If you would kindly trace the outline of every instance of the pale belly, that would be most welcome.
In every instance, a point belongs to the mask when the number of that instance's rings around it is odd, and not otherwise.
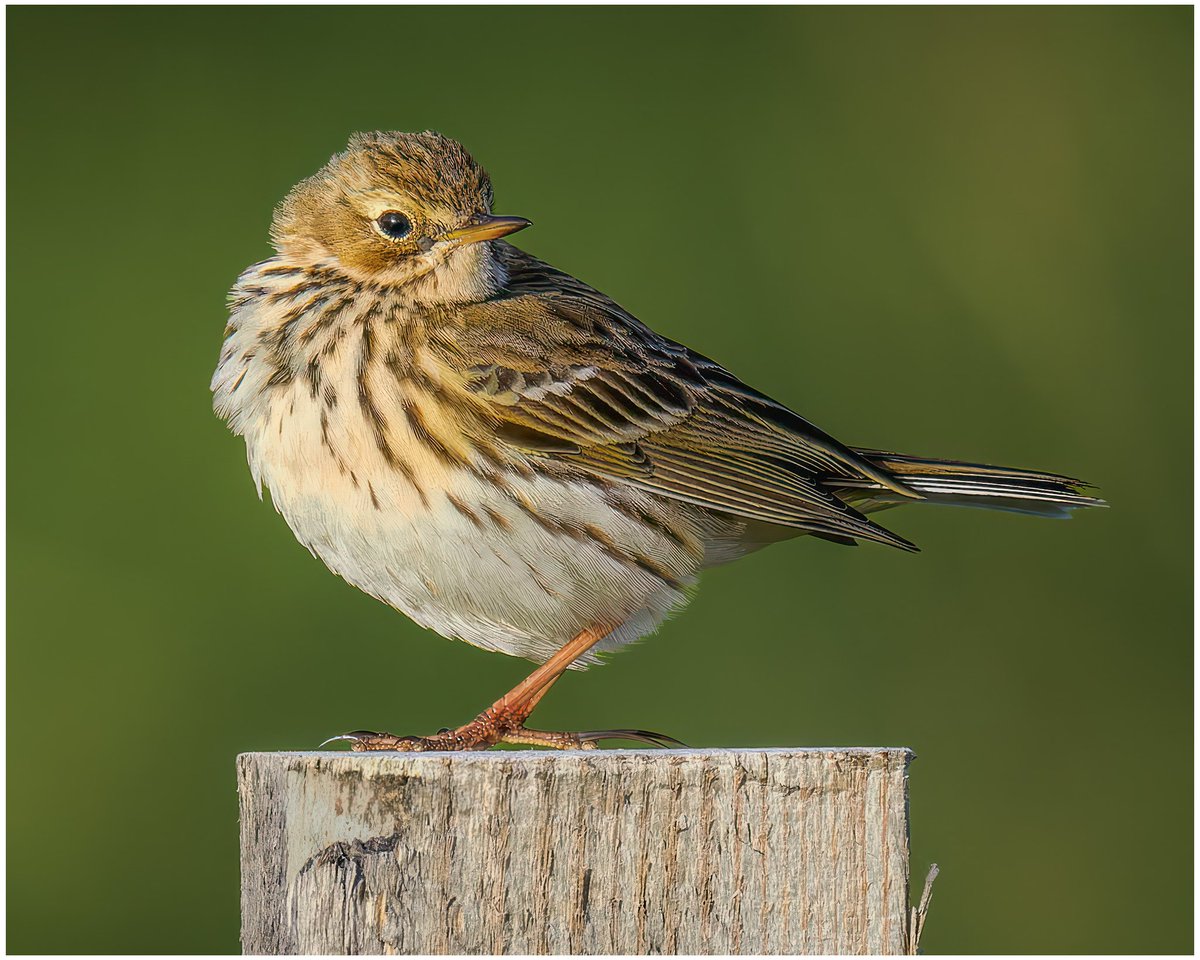
[[[394,463],[383,457],[356,407],[331,411],[299,390],[276,393],[261,428],[245,431],[251,466],[298,539],[339,576],[438,633],[488,649],[541,661],[584,629],[613,628],[596,650],[612,649],[653,631],[683,601],[703,558],[694,516],[630,489],[599,488],[591,482],[507,473],[500,487],[472,467],[446,465],[397,428],[389,438]]]

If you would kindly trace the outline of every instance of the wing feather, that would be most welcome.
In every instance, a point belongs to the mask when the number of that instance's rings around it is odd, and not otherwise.
[[[504,292],[492,300],[458,309],[451,333],[441,343],[447,364],[463,373],[463,384],[485,410],[484,420],[494,436],[524,455],[556,458],[602,476],[619,478],[654,493],[740,517],[819,533],[830,539],[866,538],[913,550],[912,545],[868,519],[832,492],[827,483],[833,477],[874,483],[902,497],[921,498],[892,473],[830,437],[787,408],[743,383],[717,363],[654,333],[601,293],[520,251],[501,244],[510,280]]]

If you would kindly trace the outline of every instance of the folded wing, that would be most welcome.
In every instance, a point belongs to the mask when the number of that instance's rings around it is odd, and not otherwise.
[[[861,456],[778,403],[746,385],[715,362],[654,333],[601,293],[509,246],[504,252],[511,279],[504,295],[463,310],[460,323],[444,341],[445,361],[459,370],[470,393],[482,401],[495,439],[529,456],[565,460],[600,476],[620,479],[653,493],[735,516],[798,529],[837,540],[861,538],[915,550],[911,544],[863,516],[828,487],[831,478],[858,479],[905,499],[922,498],[884,467]]]

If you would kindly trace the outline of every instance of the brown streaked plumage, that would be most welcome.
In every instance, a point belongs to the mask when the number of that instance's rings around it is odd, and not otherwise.
[[[920,501],[986,506],[1052,516],[1102,502],[1080,493],[1080,482],[1051,474],[914,457],[846,446],[707,358],[656,334],[605,295],[500,239],[529,222],[491,214],[491,181],[460,145],[439,134],[373,134],[354,136],[347,150],[295,189],[276,211],[271,233],[278,255],[245,271],[230,294],[231,317],[213,384],[216,410],[245,441],[252,472],[301,541],[336,573],[441,634],[543,663],[527,680],[465,727],[429,737],[347,734],[356,749],[475,749],[503,741],[584,748],[609,735],[672,743],[646,731],[551,733],[526,730],[524,720],[561,673],[650,632],[685,600],[700,570],[802,533],[851,546],[863,539],[914,551],[915,547],[867,515],[899,504]]]

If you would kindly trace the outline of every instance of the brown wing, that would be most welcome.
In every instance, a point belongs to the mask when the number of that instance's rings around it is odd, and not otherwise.
[[[447,360],[464,374],[469,391],[486,401],[496,438],[527,454],[562,459],[604,476],[618,478],[657,494],[749,519],[802,529],[833,538],[859,537],[912,549],[912,545],[862,516],[826,486],[833,477],[869,480],[906,497],[921,498],[897,479],[770,398],[747,386],[715,362],[654,333],[601,293],[513,248],[503,245],[510,281],[503,295],[465,309],[445,345]]]

